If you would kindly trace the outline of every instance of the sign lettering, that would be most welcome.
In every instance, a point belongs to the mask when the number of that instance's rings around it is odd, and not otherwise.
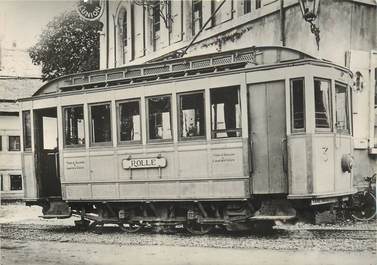
[[[96,20],[100,18],[104,10],[104,0],[79,0],[77,6],[77,11],[82,18],[86,20],[92,21]]]
[[[162,168],[166,167],[167,163],[165,158],[141,158],[139,159],[125,159],[122,161],[122,165],[124,169],[130,169],[149,168]]]

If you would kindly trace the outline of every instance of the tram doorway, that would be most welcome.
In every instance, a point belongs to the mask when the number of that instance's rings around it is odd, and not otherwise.
[[[285,115],[286,111],[285,105],[285,86],[284,81],[276,81],[278,82],[260,83],[249,86],[249,110],[250,138],[252,142],[252,163],[253,167],[252,180],[252,188],[254,194],[288,193],[287,167],[286,130],[286,119]]]
[[[38,196],[40,198],[61,197],[61,186],[59,172],[59,159],[58,144],[57,121],[57,108],[47,108],[43,109],[34,110],[34,129],[36,159],[35,164],[37,180]]]

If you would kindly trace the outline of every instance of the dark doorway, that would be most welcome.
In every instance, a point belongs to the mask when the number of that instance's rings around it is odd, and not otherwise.
[[[57,121],[57,109],[55,108],[38,109],[34,111],[35,144],[36,158],[36,171],[38,187],[38,194],[39,198],[54,197],[61,197],[61,186],[59,172],[59,159],[58,144]]]

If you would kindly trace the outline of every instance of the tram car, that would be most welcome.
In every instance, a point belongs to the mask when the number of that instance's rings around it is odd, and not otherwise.
[[[26,204],[43,206],[44,218],[64,218],[76,214],[81,216],[80,225],[90,222],[118,224],[125,231],[134,232],[144,226],[159,225],[184,225],[193,234],[204,234],[216,226],[232,227],[258,223],[272,224],[277,220],[292,220],[303,210],[321,210],[353,193],[351,94],[352,73],[344,67],[312,57],[299,51],[283,47],[252,47],[244,49],[83,73],[60,77],[42,86],[32,97],[21,100],[22,154]]]

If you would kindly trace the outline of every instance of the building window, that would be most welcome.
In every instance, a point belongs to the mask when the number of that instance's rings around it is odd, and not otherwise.
[[[292,125],[291,128],[293,132],[296,131],[301,131],[305,129],[305,109],[304,88],[304,79],[293,79],[295,80],[291,80],[291,121]]]
[[[205,136],[204,99],[204,95],[203,91],[198,93],[186,94],[179,96],[179,111],[180,139],[187,139],[197,137],[201,137]]]
[[[118,103],[118,116],[119,122],[118,126],[119,133],[118,137],[120,142],[133,141],[141,141],[141,126],[140,109],[140,105],[139,101],[130,101]]]
[[[84,121],[84,116],[83,105],[78,106],[64,107],[63,112],[64,126],[63,124],[64,132],[64,146],[72,146],[83,145],[85,144]]]
[[[0,136],[0,151],[2,151],[2,136]]]
[[[336,126],[337,132],[346,134],[350,134],[350,126],[349,117],[350,113],[348,100],[349,96],[347,92],[347,86],[345,85],[336,84],[335,87],[335,100],[336,122]]]
[[[314,79],[315,103],[315,124],[316,128],[331,128],[331,103],[330,96],[331,96],[330,92],[331,88],[330,81],[321,79]]]
[[[4,188],[3,184],[4,186],[3,181],[3,176],[4,175],[0,174],[0,188],[2,189],[0,189],[2,192]]]
[[[202,27],[202,0],[193,0],[192,3],[192,34],[194,35],[198,33]]]
[[[149,128],[149,139],[153,140],[158,139],[162,139],[167,140],[172,139],[171,120],[171,96],[158,96],[160,97],[149,98],[148,101]]]
[[[32,149],[31,148],[31,120],[30,111],[24,111],[22,112],[23,126],[23,142],[24,150]]]
[[[255,8],[257,9],[261,8],[261,4],[262,0],[256,0],[255,3]]]
[[[158,0],[153,2],[152,17],[152,24],[153,38],[154,50],[157,50],[157,43],[160,37],[160,1]]]
[[[241,115],[240,106],[239,87],[228,87],[226,88],[217,88],[211,90],[211,120],[212,138],[237,137],[241,136]]]
[[[128,11],[124,10],[123,15],[122,22],[121,20],[122,30],[122,49],[123,59],[123,63],[126,63],[126,57],[128,42],[128,31],[127,16],[127,12]]]
[[[10,175],[10,190],[14,191],[18,190],[22,190],[22,179],[21,175]]]
[[[250,13],[251,11],[251,0],[243,0],[244,14]]]
[[[9,136],[9,151],[20,151],[20,136]]]
[[[100,104],[92,105],[90,106],[91,128],[91,143],[108,143],[112,141],[111,132],[111,107],[109,103],[105,104]]]

